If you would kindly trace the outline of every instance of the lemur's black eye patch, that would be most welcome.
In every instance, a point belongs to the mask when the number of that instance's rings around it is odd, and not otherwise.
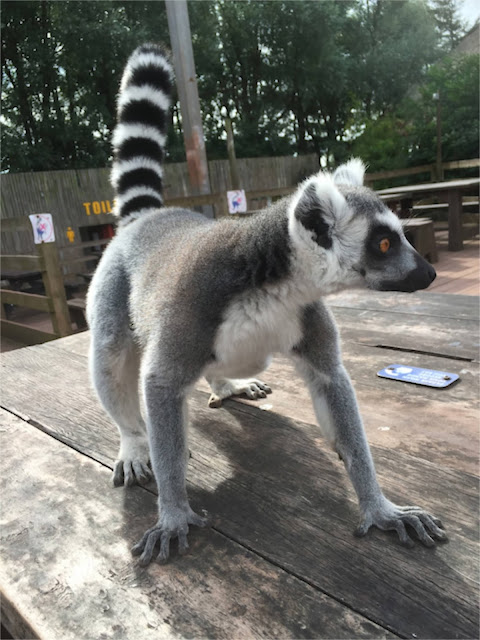
[[[385,225],[378,225],[373,228],[368,239],[367,244],[367,249],[376,256],[384,258],[394,253],[396,249],[400,246],[400,238],[397,232]]]

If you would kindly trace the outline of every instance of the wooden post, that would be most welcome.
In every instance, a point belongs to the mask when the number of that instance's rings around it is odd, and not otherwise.
[[[165,0],[177,87],[180,103],[185,148],[190,181],[193,194],[210,194],[210,186],[206,153],[197,84],[187,4],[186,0]],[[213,210],[211,206],[202,206],[202,213],[208,217],[213,217]]]
[[[439,90],[433,97],[436,101],[436,166],[435,164],[436,181],[439,182],[443,181],[444,174],[443,170],[442,161],[442,129],[441,106],[441,94]]]
[[[233,132],[231,120],[228,116],[225,119],[225,126],[227,137],[227,146],[229,165],[230,170],[231,188],[233,190],[240,190],[240,181],[238,173],[238,169],[236,156]]]
[[[460,189],[449,189],[448,192],[448,251],[459,251],[463,249],[462,222],[461,218],[462,214],[462,195]]]
[[[47,295],[51,300],[53,304],[53,310],[51,314],[52,323],[54,332],[61,337],[72,334],[72,327],[66,298],[63,278],[57,246],[55,242],[50,243],[43,243],[36,245],[38,250],[39,255],[43,258],[44,264],[44,270],[42,274],[43,281]]]

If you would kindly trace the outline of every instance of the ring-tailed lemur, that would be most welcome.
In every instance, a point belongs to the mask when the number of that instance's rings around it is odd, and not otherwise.
[[[412,544],[405,525],[410,525],[424,544],[430,546],[446,537],[438,520],[418,507],[399,507],[385,498],[380,488],[350,379],[342,364],[337,327],[321,296],[350,286],[380,290],[414,291],[429,286],[436,272],[406,241],[398,218],[363,184],[364,166],[357,158],[338,168],[333,175],[321,172],[304,181],[292,196],[279,201],[254,217],[240,221],[213,221],[191,211],[162,206],[162,170],[172,75],[167,55],[159,46],[149,44],[139,47],[130,58],[123,75],[118,102],[118,123],[113,136],[114,157],[112,177],[120,228],[101,259],[89,290],[87,310],[92,339],[90,358],[91,376],[100,400],[120,430],[121,446],[113,477],[114,485],[144,483],[151,478],[149,460],[158,486],[159,520],[133,549],[143,565],[149,562],[159,541],[158,561],[167,560],[171,538],[178,538],[180,554],[186,551],[189,524],[203,526],[206,521],[191,509],[186,493],[187,439],[187,395],[200,376],[206,376],[213,390],[211,404],[217,405],[228,396],[244,392],[252,397],[265,395],[270,388],[250,376],[264,370],[272,354],[279,352],[291,355],[310,390],[320,428],[343,461],[359,499],[362,519],[357,531],[362,536],[372,526],[396,530],[403,544]],[[140,411],[139,385],[146,414],[146,426]]]

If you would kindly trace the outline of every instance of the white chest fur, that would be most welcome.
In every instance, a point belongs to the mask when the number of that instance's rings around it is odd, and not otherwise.
[[[261,290],[242,295],[229,306],[217,332],[214,348],[216,362],[213,366],[215,373],[227,377],[241,377],[253,375],[260,372],[267,366],[270,356],[276,352],[288,353],[300,340],[302,335],[301,324],[301,306],[292,291],[286,291],[284,285],[267,291]]]

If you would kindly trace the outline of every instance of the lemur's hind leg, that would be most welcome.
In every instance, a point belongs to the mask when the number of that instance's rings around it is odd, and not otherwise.
[[[343,461],[358,497],[362,514],[362,519],[356,531],[357,535],[365,535],[372,525],[384,530],[395,530],[403,544],[410,546],[414,543],[407,532],[406,524],[412,528],[421,542],[427,546],[434,546],[435,540],[446,540],[446,535],[439,520],[419,507],[402,507],[391,502],[383,494],[378,484],[373,461],[360,415],[353,387],[346,371],[342,364],[336,328],[329,312],[321,303],[306,308],[304,315],[304,338],[295,351],[298,368],[309,386],[316,414],[326,436]]]
[[[93,336],[90,360],[92,379],[98,395],[104,407],[117,426],[120,433],[120,448],[113,472],[113,482],[115,486],[147,483],[153,477],[149,464],[149,448],[144,421],[141,414],[138,386],[139,372],[139,351],[130,336],[102,338]]]
[[[179,344],[175,329],[172,340],[168,339],[169,330],[164,330],[160,340],[149,345],[142,363],[141,380],[143,396],[145,400],[147,429],[150,445],[152,466],[158,489],[159,516],[155,525],[148,530],[132,550],[135,555],[140,555],[140,564],[147,565],[155,555],[158,562],[165,562],[169,556],[171,539],[178,538],[178,550],[180,554],[185,553],[188,547],[187,536],[190,525],[205,526],[208,521],[194,512],[189,503],[186,488],[186,475],[188,460],[188,418],[187,397],[203,366],[192,357],[191,345]]]
[[[255,378],[247,379],[243,379],[211,378],[207,377],[212,392],[207,405],[212,408],[219,408],[224,400],[233,396],[239,396],[244,394],[251,399],[265,398],[267,394],[272,392],[271,388],[262,381]]]

